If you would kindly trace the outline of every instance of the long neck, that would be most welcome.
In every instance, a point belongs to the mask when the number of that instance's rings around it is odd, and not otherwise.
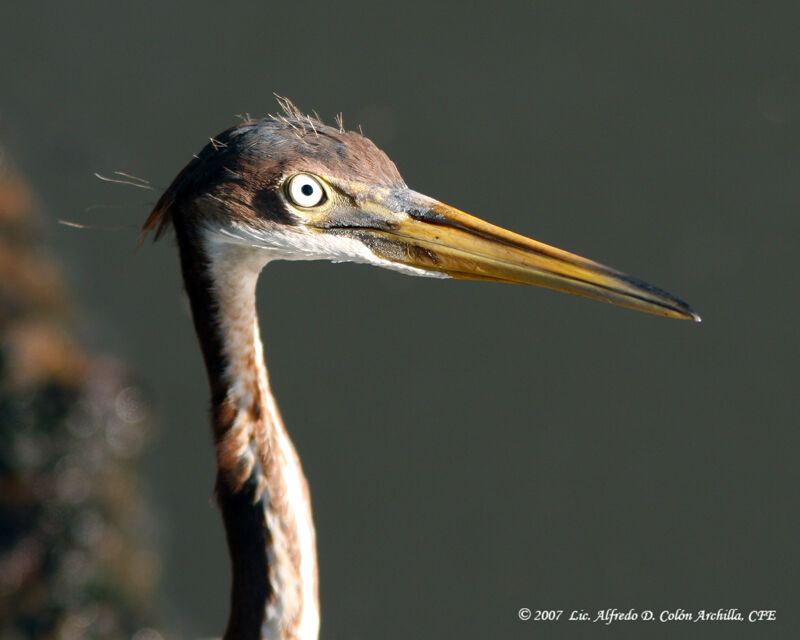
[[[265,261],[258,251],[213,241],[176,225],[184,279],[210,382],[212,401],[212,423],[218,469],[216,496],[223,514],[233,573],[231,612],[224,640],[316,640],[319,621],[315,539],[308,489],[297,455],[285,429],[269,385],[255,307],[255,293],[258,274]]]

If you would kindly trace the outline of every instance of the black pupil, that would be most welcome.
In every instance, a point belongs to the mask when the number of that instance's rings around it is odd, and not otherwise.
[[[305,185],[301,186],[301,191],[303,195],[308,196],[309,196],[313,194],[314,190],[313,186],[309,184],[303,184]]]

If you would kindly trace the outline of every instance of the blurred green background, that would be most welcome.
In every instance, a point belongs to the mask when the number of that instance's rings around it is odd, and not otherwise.
[[[49,229],[80,307],[82,336],[91,348],[121,356],[143,377],[162,416],[160,434],[146,456],[146,480],[163,529],[163,610],[173,637],[221,636],[227,615],[229,575],[221,521],[210,499],[215,472],[207,420],[206,382],[170,241],[135,249],[139,228],[159,194],[98,181],[92,174],[126,170],[164,188],[208,138],[238,121],[234,114],[275,112],[274,91],[331,121],[338,112],[390,153],[410,187],[509,228],[623,269],[686,299],[705,317],[703,325],[669,321],[543,290],[489,284],[415,279],[362,266],[275,262],[263,274],[259,302],[267,361],[286,422],[302,457],[314,500],[321,570],[322,638],[698,638],[791,638],[800,628],[796,599],[800,585],[797,396],[797,240],[800,235],[800,10],[795,3],[583,2],[515,3],[231,3],[3,3],[0,9],[0,128],[9,148],[46,208]],[[778,609],[776,623],[615,625],[519,622],[519,607],[568,609]],[[59,217],[100,228],[81,231],[56,224]]]

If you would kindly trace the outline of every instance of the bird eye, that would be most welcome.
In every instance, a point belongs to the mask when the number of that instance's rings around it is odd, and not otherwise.
[[[299,174],[290,178],[286,191],[291,202],[299,207],[306,208],[316,207],[324,203],[327,198],[325,191],[319,181],[309,174]]]

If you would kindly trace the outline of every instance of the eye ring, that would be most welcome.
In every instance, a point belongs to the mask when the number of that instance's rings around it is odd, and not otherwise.
[[[296,206],[304,209],[317,207],[325,203],[327,199],[326,191],[323,187],[321,181],[312,175],[304,173],[300,173],[293,176],[287,181],[285,191],[287,197],[292,204]]]

